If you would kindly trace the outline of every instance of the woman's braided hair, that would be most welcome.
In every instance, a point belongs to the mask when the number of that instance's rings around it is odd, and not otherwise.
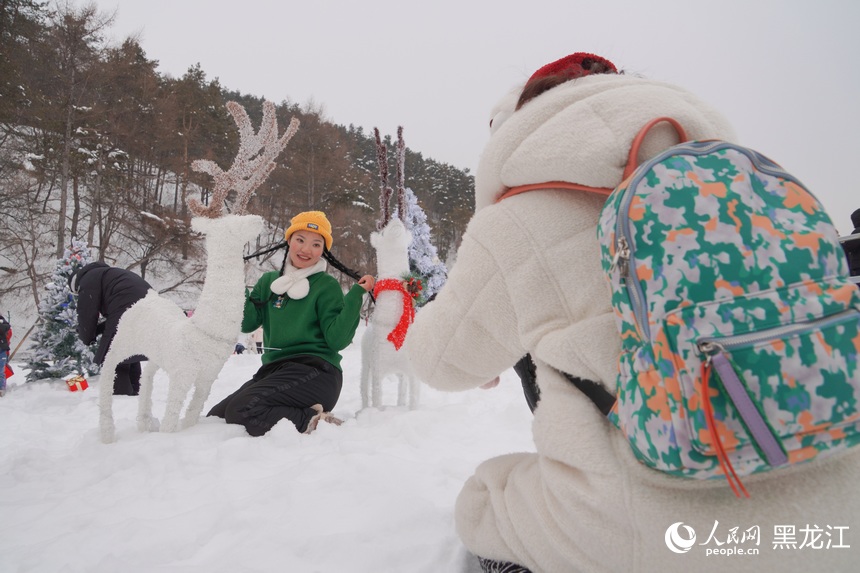
[[[356,281],[360,280],[361,276],[359,273],[347,267],[341,262],[326,248],[324,248],[322,257],[337,270],[345,274]],[[280,269],[280,274],[283,274],[287,264],[289,249],[288,243],[285,247],[284,257]]]

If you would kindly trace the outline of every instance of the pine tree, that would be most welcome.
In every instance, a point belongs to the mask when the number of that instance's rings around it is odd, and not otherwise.
[[[410,271],[421,280],[423,288],[421,296],[417,302],[421,304],[438,292],[447,280],[447,269],[444,263],[439,259],[436,248],[431,241],[431,231],[427,221],[427,217],[411,188],[405,187],[406,217],[404,222],[406,227],[414,237],[409,247]]]
[[[76,299],[72,295],[68,287],[68,279],[76,271],[91,262],[90,250],[86,243],[73,238],[71,246],[66,248],[63,257],[58,260],[50,282],[46,285],[47,295],[40,301],[39,308],[40,326],[34,337],[33,350],[31,361],[27,366],[31,369],[26,380],[60,379],[72,374],[90,375],[99,372],[99,367],[93,361],[97,341],[91,346],[84,345],[77,336],[77,322]]]

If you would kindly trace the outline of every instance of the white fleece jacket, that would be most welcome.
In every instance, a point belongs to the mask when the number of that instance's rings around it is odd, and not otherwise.
[[[559,180],[599,187],[613,187],[619,183],[633,137],[648,120],[666,115],[681,121],[691,138],[734,139],[730,126],[720,114],[689,93],[674,86],[635,77],[606,75],[581,78],[556,87],[513,112],[519,89],[512,91],[493,110],[492,136],[482,156],[476,179],[476,212],[458,249],[458,258],[436,300],[420,310],[404,344],[418,376],[429,385],[444,390],[468,390],[489,381],[530,352],[537,364],[541,399],[532,425],[537,454],[515,454],[484,461],[465,485],[456,503],[456,527],[467,548],[478,556],[517,563],[537,572],[605,571],[612,572],[854,570],[860,545],[860,456],[851,453],[841,458],[744,480],[752,499],[738,501],[725,483],[680,480],[644,467],[635,459],[622,435],[559,371],[601,382],[614,391],[619,343],[607,285],[600,268],[596,226],[604,197],[586,193],[550,189],[534,191],[493,203],[508,187]],[[852,549],[773,549],[775,526],[795,525],[797,546],[803,541],[802,529],[816,525],[834,535],[841,532]],[[679,555],[666,547],[666,530],[678,521],[694,529],[698,541],[688,552]],[[678,141],[674,131],[664,124],[647,139],[639,160],[646,159]],[[740,534],[758,527],[760,543],[727,543],[732,527]],[[708,549],[758,548],[759,555],[706,555]]]

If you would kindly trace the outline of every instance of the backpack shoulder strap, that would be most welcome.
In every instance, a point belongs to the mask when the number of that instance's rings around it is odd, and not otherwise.
[[[496,204],[504,199],[530,191],[544,189],[559,189],[590,192],[608,197],[612,192],[613,188],[602,188],[586,186],[563,181],[552,181],[540,183],[523,185],[510,188],[497,199]]]
[[[660,123],[667,122],[674,127],[681,143],[688,140],[686,132],[679,122],[672,118],[666,117],[659,117],[651,120],[643,126],[634,138],[628,154],[628,159],[622,177],[622,182],[628,178],[639,165],[638,158],[641,146],[651,129]],[[564,181],[549,181],[512,187],[506,190],[496,201],[497,203],[509,197],[530,191],[542,189],[559,189],[581,191],[607,196],[611,194],[614,188],[593,187]]]
[[[608,415],[614,406],[616,401],[616,397],[603,387],[600,383],[590,380],[584,379],[562,372],[567,379],[590,399],[604,416]]]

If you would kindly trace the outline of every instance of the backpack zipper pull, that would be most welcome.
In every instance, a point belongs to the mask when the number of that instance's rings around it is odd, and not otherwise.
[[[697,346],[701,354],[705,356],[705,364],[709,366],[712,362],[714,355],[725,351],[725,348],[720,344],[714,341],[708,340],[697,342]]]
[[[774,468],[788,463],[788,457],[778,436],[768,424],[753,399],[747,386],[741,379],[732,362],[724,345],[712,340],[702,340],[697,343],[698,348],[705,356],[705,361],[702,366],[703,372],[703,394],[708,388],[708,379],[712,371],[716,371],[726,396],[743,422],[747,432],[765,461]],[[709,424],[713,423],[707,412],[710,408],[710,399],[705,395],[703,399]],[[728,468],[734,474],[731,464],[726,457],[725,461]],[[738,484],[744,489],[739,479],[735,476]],[[718,439],[714,432],[714,438]]]
[[[621,236],[616,240],[616,251],[613,257],[610,269],[613,271],[617,269],[621,272],[622,276],[627,276],[629,261],[631,254],[630,247],[625,237]]]
[[[714,342],[704,341],[698,343],[700,350],[706,349],[710,351],[706,356],[706,361],[701,364],[701,395],[702,409],[705,416],[707,429],[709,433],[713,449],[724,476],[737,498],[744,496],[749,498],[749,494],[734,469],[722,443],[718,430],[710,395],[711,386],[710,381],[713,365],[712,357],[720,352],[720,345]]]

